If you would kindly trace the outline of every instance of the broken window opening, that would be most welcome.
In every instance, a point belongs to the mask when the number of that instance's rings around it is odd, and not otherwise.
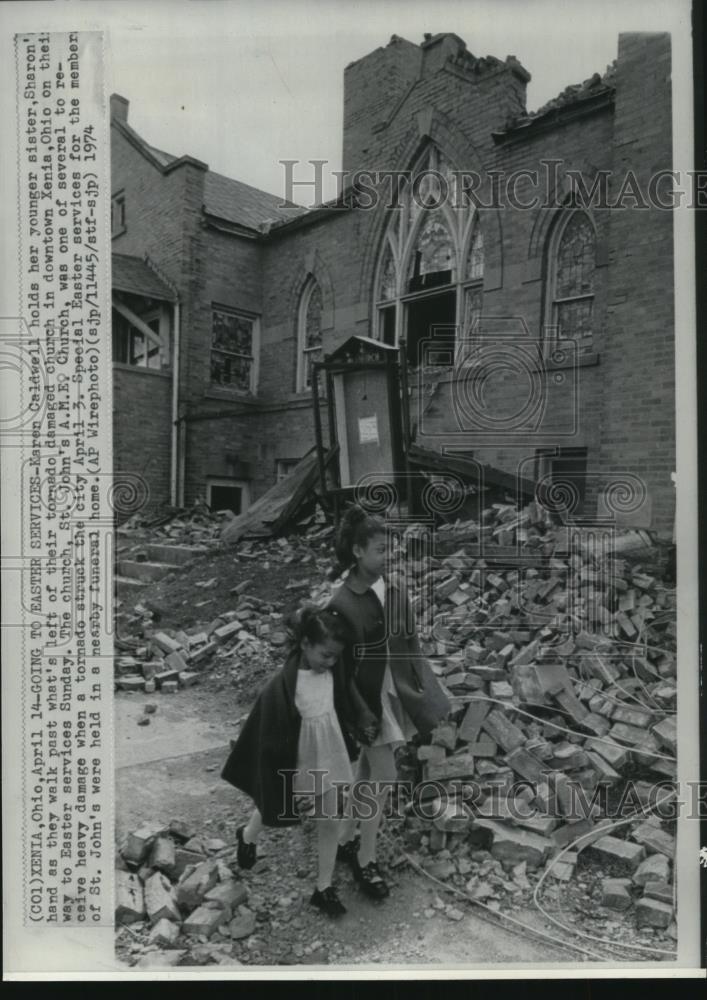
[[[153,370],[164,370],[170,368],[170,317],[169,308],[163,304],[156,304],[154,300],[141,298],[134,295],[124,294],[120,295],[114,292],[112,314],[112,359],[114,363]],[[154,335],[149,337],[146,327]]]
[[[446,222],[438,215],[430,215],[422,224],[411,255],[407,291],[413,292],[449,284],[453,281],[455,254],[453,240]]]
[[[583,514],[585,505],[587,477],[587,448],[568,448],[566,449],[537,449],[536,454],[536,498],[539,504],[546,509],[555,520],[564,522],[570,517]]]
[[[275,465],[276,477],[276,482],[279,483],[289,476],[299,463],[301,459],[297,458],[287,458],[283,459],[276,459]]]
[[[256,319],[222,307],[213,306],[212,311],[211,382],[218,386],[252,394],[255,390],[255,353]]]
[[[111,238],[117,237],[126,231],[125,193],[120,192],[111,197]]]
[[[453,367],[465,335],[479,327],[483,302],[483,282],[485,259],[482,230],[473,206],[457,200],[457,176],[453,167],[437,147],[431,142],[417,159],[411,173],[412,180],[401,189],[398,209],[391,213],[381,247],[372,292],[374,303],[371,334],[383,343],[396,346],[401,337],[407,342],[409,366]],[[423,350],[420,344],[430,341]]]
[[[206,485],[207,495],[207,505],[212,512],[229,510],[238,515],[245,512],[249,505],[249,486],[248,482],[222,478],[208,480]]]
[[[484,273],[484,249],[483,234],[480,225],[477,223],[474,228],[467,258],[466,277],[471,280],[479,280],[483,279]]]
[[[451,290],[440,294],[426,296],[408,302],[406,306],[407,320],[407,334],[406,339],[408,360],[411,367],[452,367],[455,361],[456,339],[456,292]]]

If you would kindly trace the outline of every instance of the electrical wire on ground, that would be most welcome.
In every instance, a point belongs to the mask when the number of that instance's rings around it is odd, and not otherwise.
[[[543,885],[554,867],[562,857],[583,842],[597,836],[597,831],[593,830],[576,838],[551,859],[536,886],[533,896],[533,902],[536,907],[546,918],[564,930],[570,930],[578,935],[591,941],[609,945],[614,948],[618,947],[655,954],[677,957],[676,951],[637,944],[624,944],[615,940],[604,938],[581,931],[569,928],[550,914],[542,905],[539,900],[539,895]],[[651,806],[647,805],[633,816],[602,826],[601,837],[607,834],[612,830],[636,822],[655,810],[663,803],[673,797],[668,793]]]

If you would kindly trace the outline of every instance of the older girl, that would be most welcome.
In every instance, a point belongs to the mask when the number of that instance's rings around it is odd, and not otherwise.
[[[335,550],[340,568],[345,570],[344,579],[327,606],[347,619],[354,641],[346,646],[344,657],[351,684],[350,693],[355,712],[358,738],[363,743],[356,780],[371,782],[375,800],[373,815],[360,820],[360,838],[354,838],[355,817],[344,821],[338,856],[350,864],[355,878],[363,890],[375,900],[388,896],[388,888],[376,864],[376,842],[381,819],[392,782],[397,778],[394,750],[418,732],[426,736],[450,711],[449,701],[420,650],[409,599],[403,584],[385,576],[387,552],[387,536],[384,522],[355,506],[346,511],[339,528]]]

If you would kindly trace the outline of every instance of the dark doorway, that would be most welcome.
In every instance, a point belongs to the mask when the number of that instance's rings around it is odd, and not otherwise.
[[[450,291],[409,302],[407,306],[407,347],[409,363],[416,367],[421,365],[430,366],[443,365],[453,367],[456,338],[456,292]],[[422,344],[432,339],[433,343]]]
[[[242,503],[242,488],[239,486],[223,486],[211,484],[210,489],[210,510],[215,511],[230,510],[237,515],[241,513]]]
[[[582,448],[560,449],[553,451],[539,450],[537,454],[538,465],[536,477],[539,482],[538,499],[553,515],[562,519],[568,516],[583,514],[585,505],[587,472],[587,450]]]

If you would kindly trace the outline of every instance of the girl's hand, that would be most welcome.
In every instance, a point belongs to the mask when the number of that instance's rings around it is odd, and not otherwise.
[[[378,734],[379,730],[379,726],[376,722],[363,728],[362,733],[362,740],[366,745],[370,746],[373,742]]]

